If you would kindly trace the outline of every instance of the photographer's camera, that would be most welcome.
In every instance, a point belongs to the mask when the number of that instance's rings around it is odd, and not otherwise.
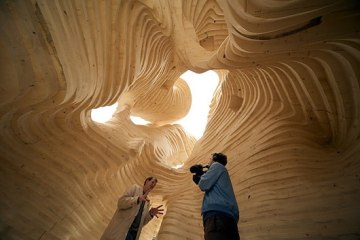
[[[200,180],[201,176],[205,173],[206,173],[209,167],[208,165],[204,166],[199,164],[197,164],[190,167],[190,172],[194,174],[193,176],[193,180],[197,185]]]

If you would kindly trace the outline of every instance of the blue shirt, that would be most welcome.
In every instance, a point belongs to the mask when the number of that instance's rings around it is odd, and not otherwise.
[[[217,162],[214,162],[206,173],[202,175],[198,184],[200,189],[205,192],[203,200],[202,209],[202,215],[206,214],[207,212],[214,211],[222,212],[231,216],[238,222],[239,218],[239,211],[237,203],[233,189],[230,177],[226,168],[221,164]]]

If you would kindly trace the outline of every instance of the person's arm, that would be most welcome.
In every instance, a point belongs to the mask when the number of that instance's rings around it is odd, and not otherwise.
[[[149,207],[145,214],[144,221],[144,226],[154,217],[152,216],[151,215],[149,209]]]
[[[138,204],[139,202],[139,197],[137,189],[140,188],[136,185],[134,185],[131,187],[119,198],[118,203],[118,208],[123,210],[126,209],[130,208]]]
[[[202,192],[203,191],[205,192],[210,190],[217,181],[219,177],[224,171],[224,166],[218,163],[213,163],[207,172],[201,176],[200,180],[198,184],[198,185]]]

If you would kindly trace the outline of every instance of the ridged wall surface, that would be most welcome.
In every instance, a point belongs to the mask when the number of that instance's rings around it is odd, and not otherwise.
[[[289,1],[267,0],[259,1],[233,0],[108,0],[104,1],[72,0],[5,0],[0,2],[0,239],[59,240],[69,239],[84,240],[99,239],[115,210],[118,197],[133,183],[141,184],[151,174],[160,180],[150,197],[153,205],[164,204],[166,211],[163,217],[154,220],[143,229],[141,239],[175,240],[180,239],[199,240],[204,238],[200,210],[202,194],[193,182],[188,169],[193,163],[207,163],[210,153],[222,151],[229,156],[228,166],[240,210],[239,228],[243,240],[277,239],[360,239],[360,64],[359,2],[355,0],[293,0]],[[189,87],[179,76],[188,70],[200,73],[211,69],[218,73],[220,82],[212,100],[206,131],[198,142],[174,122],[186,115],[192,102]],[[113,118],[105,124],[93,122],[90,115],[92,109],[116,103],[120,104]],[[129,115],[136,115],[153,123],[147,126],[133,124]],[[180,170],[173,167],[184,163]]]

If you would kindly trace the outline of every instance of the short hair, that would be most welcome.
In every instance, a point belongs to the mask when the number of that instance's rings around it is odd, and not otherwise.
[[[155,179],[156,183],[157,181],[158,180],[154,177],[150,176],[151,177],[147,177],[144,182],[144,186],[148,180],[149,181],[153,179]]]
[[[213,153],[212,156],[212,160],[216,162],[218,162],[225,166],[226,166],[227,162],[227,156],[225,154],[221,153]]]

